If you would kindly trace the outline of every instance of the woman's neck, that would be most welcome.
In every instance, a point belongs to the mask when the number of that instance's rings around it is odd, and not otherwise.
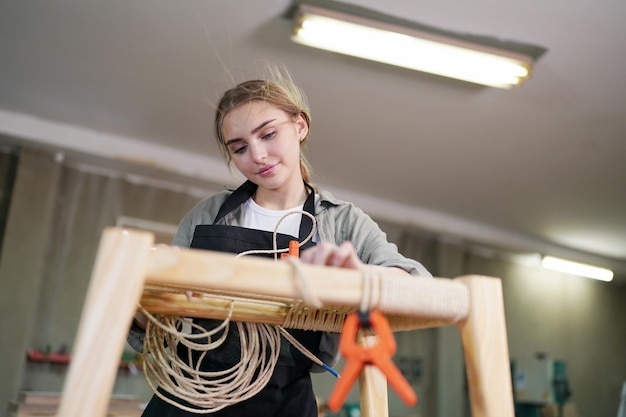
[[[253,197],[254,201],[260,206],[272,210],[285,210],[303,205],[306,200],[308,195],[308,191],[303,182],[300,182],[299,185],[289,190],[272,190],[259,188]]]

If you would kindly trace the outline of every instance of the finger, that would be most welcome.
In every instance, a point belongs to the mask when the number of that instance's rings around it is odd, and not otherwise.
[[[361,263],[351,242],[343,242],[338,248],[335,254],[333,265],[341,267],[350,268],[358,268]]]
[[[362,264],[356,253],[353,244],[350,242],[345,242],[338,246],[327,243],[319,243],[314,247],[303,251],[300,255],[300,260],[305,263],[349,268],[358,269]]]
[[[317,246],[306,249],[300,252],[300,259],[303,263],[307,263],[312,264],[313,262],[314,255],[317,249]]]
[[[335,248],[329,257],[329,265],[338,267],[343,265],[346,260],[350,255],[350,247],[344,244]]]
[[[333,245],[328,244],[322,242],[313,247],[302,252],[300,258],[303,262],[312,264],[321,265],[325,265],[327,260],[331,253]]]

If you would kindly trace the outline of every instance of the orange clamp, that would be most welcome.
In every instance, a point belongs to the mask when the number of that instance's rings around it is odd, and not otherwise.
[[[363,326],[357,312],[350,314],[345,320],[339,344],[339,349],[346,362],[345,366],[327,402],[328,408],[334,412],[338,411],[342,405],[365,365],[373,365],[378,367],[386,377],[388,382],[394,389],[405,403],[410,406],[417,402],[417,395],[398,369],[393,363],[391,359],[396,350],[396,344],[390,327],[384,315],[377,311],[370,311],[369,316],[369,325],[375,332],[377,336],[377,344],[370,346],[362,346],[356,342],[357,331]]]
[[[299,242],[296,240],[290,240],[289,245],[289,252],[287,253],[282,253],[281,255],[281,259],[283,259],[287,257],[288,256],[299,257]]]

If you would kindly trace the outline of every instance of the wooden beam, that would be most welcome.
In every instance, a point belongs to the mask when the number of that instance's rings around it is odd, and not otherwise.
[[[250,256],[237,258],[231,254],[210,251],[160,246],[152,251],[146,282],[153,289],[159,287],[179,291],[190,290],[200,292],[220,291],[257,296],[275,297],[295,300],[305,298],[300,286],[296,268],[285,262]],[[412,321],[427,320],[438,325],[454,325],[466,317],[469,303],[467,289],[464,284],[447,278],[426,279],[408,276],[404,272],[390,268],[380,268],[379,279],[376,291],[380,295],[378,308],[386,314],[408,316]],[[301,268],[308,291],[325,305],[335,305],[347,307],[360,307],[366,277],[360,270],[303,264]]]
[[[110,397],[128,332],[142,292],[150,248],[154,242],[152,233],[136,232],[129,232],[119,229],[108,229],[103,233],[79,325],[72,359],[70,363],[63,390],[64,394],[58,412],[58,417],[104,416],[108,407]]]
[[[476,276],[458,277],[461,282],[466,284],[470,291],[471,306],[468,318],[459,324],[464,352],[472,413],[472,417],[514,417],[514,405],[508,346],[501,281],[496,278]]]

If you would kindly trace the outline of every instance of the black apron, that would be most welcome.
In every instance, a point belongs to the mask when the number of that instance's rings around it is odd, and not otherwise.
[[[242,417],[317,417],[317,407],[309,372],[312,362],[288,342],[282,338],[280,356],[269,383],[258,394],[251,398],[207,415],[221,417],[231,416]],[[265,250],[273,248],[273,233],[265,231],[234,226],[212,224],[196,226],[191,244],[191,248],[233,253],[239,253],[250,250]],[[226,369],[239,362],[240,344],[237,326],[231,322],[227,339],[219,348],[212,350],[199,367],[204,371],[213,371]],[[256,191],[257,185],[247,181],[230,195],[222,205],[214,223],[218,223],[224,216],[247,201]],[[167,403],[155,395],[147,405],[142,417],[189,417],[200,415],[182,410]],[[293,335],[313,354],[318,355],[322,332],[289,329],[289,332]],[[313,222],[308,216],[302,215],[298,240],[302,241],[311,233]],[[314,201],[315,195],[314,190],[307,184],[310,193],[304,205],[304,211],[315,215]],[[277,233],[277,248],[287,248],[294,237]],[[219,325],[223,321],[204,319],[193,320],[207,330]],[[186,358],[188,354],[186,346],[178,351],[179,357]],[[300,248],[305,249],[315,244],[311,240]],[[275,257],[273,254],[260,254],[259,256]],[[189,407],[190,405],[179,399],[175,400]],[[194,363],[199,359],[197,354],[193,359]],[[173,398],[170,394],[160,391],[168,397]]]

